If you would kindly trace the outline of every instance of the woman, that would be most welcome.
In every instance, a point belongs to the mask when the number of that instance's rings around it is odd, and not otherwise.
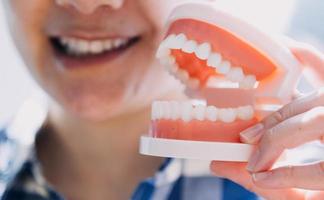
[[[19,199],[128,199],[204,199],[256,199],[255,195],[229,180],[212,177],[185,176],[183,171],[185,163],[181,161],[148,157],[138,155],[138,137],[146,132],[149,122],[150,102],[154,99],[184,99],[181,86],[172,78],[155,62],[154,55],[157,44],[160,39],[163,23],[171,8],[182,1],[132,0],[3,0],[6,8],[9,27],[18,49],[32,75],[39,84],[51,97],[46,120],[40,129],[34,132],[35,138],[30,142],[31,154],[19,165],[9,165],[18,171],[1,172],[9,182],[2,198],[6,200]],[[286,191],[274,194],[273,190],[255,190],[244,182],[252,179],[242,172],[242,183],[233,177],[229,177],[267,198],[279,199],[287,196]],[[15,144],[15,140],[10,137],[10,129],[4,129],[2,133],[1,146]],[[162,164],[157,173],[153,177],[155,170]],[[19,134],[24,135],[23,131]]]

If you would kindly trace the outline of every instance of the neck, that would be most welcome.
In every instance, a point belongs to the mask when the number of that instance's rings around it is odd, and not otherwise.
[[[162,160],[157,158],[138,155],[138,143],[140,135],[147,133],[150,121],[149,116],[150,109],[146,108],[135,113],[130,113],[116,117],[104,122],[90,122],[71,116],[57,107],[52,107],[49,114],[49,123],[52,129],[43,140],[38,151],[45,175],[53,185],[68,191],[62,193],[74,193],[69,189],[68,180],[61,180],[61,177],[65,177],[73,174],[79,180],[71,180],[72,187],[75,187],[75,181],[88,183],[84,187],[89,190],[90,181],[94,185],[113,185],[112,190],[117,190],[121,188],[130,192],[135,188],[133,188],[140,180],[152,175],[160,164]],[[130,194],[126,192],[122,192],[128,198]],[[99,192],[94,188],[93,193],[97,194]],[[106,199],[106,195],[101,199]],[[103,190],[107,191],[107,187]],[[76,188],[83,188],[81,186]],[[64,182],[63,186],[61,182]]]
[[[149,116],[150,109],[148,108],[143,109],[135,113],[130,113],[112,118],[106,121],[100,122],[94,122],[80,119],[63,112],[59,109],[53,108],[50,113],[50,121],[55,130],[55,132],[62,141],[72,153],[78,156],[91,156],[102,157],[101,161],[104,161],[105,159],[110,157],[115,158],[119,156],[125,156],[130,157],[138,153],[138,140],[141,135],[147,133],[150,121]]]

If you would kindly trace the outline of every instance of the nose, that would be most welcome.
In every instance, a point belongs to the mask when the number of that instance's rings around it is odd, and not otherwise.
[[[85,14],[89,14],[93,13],[96,9],[102,6],[109,6],[114,9],[118,9],[121,8],[124,3],[125,0],[55,0],[56,4],[62,6],[72,6],[78,10],[78,11],[83,13]]]

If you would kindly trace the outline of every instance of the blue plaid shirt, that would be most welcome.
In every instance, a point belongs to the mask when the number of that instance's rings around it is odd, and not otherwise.
[[[46,181],[42,174],[40,166],[34,154],[34,140],[46,116],[46,109],[33,101],[27,101],[15,119],[7,126],[0,130],[0,198],[3,200],[64,200],[64,197],[53,189]],[[228,180],[215,177],[210,175],[208,171],[208,163],[203,163],[192,161],[173,159],[167,159],[154,176],[142,181],[133,193],[130,199],[135,200],[178,200],[182,199],[191,200],[253,200],[258,198],[253,194],[240,186]]]

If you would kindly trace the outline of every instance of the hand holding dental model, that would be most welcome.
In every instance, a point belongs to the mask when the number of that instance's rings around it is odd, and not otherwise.
[[[150,136],[142,138],[141,152],[148,155],[209,160],[219,160],[212,163],[212,169],[217,175],[229,178],[268,199],[305,199],[305,192],[296,191],[291,187],[298,187],[306,189],[324,189],[323,163],[300,167],[285,167],[266,172],[262,171],[271,169],[272,165],[286,148],[292,148],[309,141],[320,139],[324,139],[324,126],[322,122],[324,114],[324,89],[309,96],[292,101],[295,94],[296,84],[305,69],[312,71],[314,76],[311,80],[314,86],[323,85],[324,75],[324,59],[322,55],[312,49],[300,46],[289,49],[280,42],[233,16],[201,4],[188,4],[176,8],[169,20],[165,37],[157,52],[157,58],[164,64],[168,71],[188,87],[186,91],[191,98],[203,100],[205,104],[195,104],[191,102],[159,101],[152,104],[152,122]],[[248,165],[248,170],[253,173],[253,179],[246,169],[246,164],[239,161],[247,161],[253,152]],[[266,188],[280,189],[275,192]],[[252,151],[256,144],[257,150]]]
[[[211,169],[216,175],[230,179],[259,194],[267,199],[305,199],[309,200],[324,199],[324,163],[322,162],[299,166],[280,167],[275,169],[271,169],[273,165],[285,149],[290,149],[311,141],[319,140],[323,140],[324,136],[324,107],[324,88],[323,88],[311,94],[297,99],[263,120],[258,124],[246,130],[241,133],[241,140],[250,144],[257,144],[257,148],[251,158],[248,164],[243,163],[223,162],[212,162]],[[313,63],[320,61],[322,67],[324,67],[324,58],[322,54],[322,58],[317,58],[316,62],[313,58]],[[299,191],[292,188],[299,188],[311,191]],[[310,190],[317,190],[316,192]]]
[[[294,147],[313,140],[323,140],[324,136],[324,108],[324,88],[309,96],[292,101],[296,93],[296,84],[303,72],[307,70],[313,72],[313,76],[309,81],[315,86],[323,85],[324,75],[324,59],[322,55],[310,48],[299,46],[289,48],[256,28],[226,13],[201,4],[186,4],[175,9],[169,20],[165,37],[157,52],[157,57],[165,66],[168,71],[188,87],[186,91],[190,98],[203,100],[205,104],[195,104],[191,102],[159,101],[153,103],[152,110],[152,121],[150,135],[142,138],[141,151],[144,154],[159,156],[211,160],[219,160],[212,163],[212,169],[217,175],[229,178],[268,199],[305,199],[305,192],[296,191],[291,187],[299,187],[305,189],[313,189],[324,190],[324,163],[298,167],[285,167],[263,172],[270,169],[274,163],[285,149]],[[253,179],[246,169],[246,164],[240,161],[247,161],[253,151],[247,168],[253,175]],[[266,188],[279,189],[275,191]],[[256,146],[257,150],[252,149]]]
[[[214,8],[209,5],[189,3],[181,5],[174,9],[168,21],[165,38],[161,43],[156,55],[159,60],[169,72],[187,86],[186,92],[190,98],[204,103],[196,104],[190,101],[183,102],[167,101],[158,101],[153,103],[151,130],[148,137],[143,137],[141,143],[141,153],[149,155],[183,158],[210,160],[235,161],[247,161],[253,149],[252,145],[240,143],[239,133],[245,129],[256,124],[269,114],[289,102],[293,98],[297,82],[302,73],[302,65],[286,46],[247,23],[229,14]]]

